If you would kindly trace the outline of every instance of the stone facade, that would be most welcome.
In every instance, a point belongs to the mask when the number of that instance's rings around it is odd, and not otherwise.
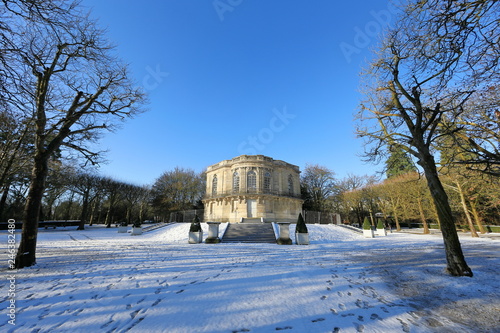
[[[243,222],[247,219],[262,219],[266,222],[296,222],[299,214],[302,209],[302,203],[300,189],[300,170],[297,166],[262,155],[242,155],[229,160],[225,160],[208,167],[206,173],[207,180],[205,197],[203,201],[205,209],[205,221],[230,222]]]

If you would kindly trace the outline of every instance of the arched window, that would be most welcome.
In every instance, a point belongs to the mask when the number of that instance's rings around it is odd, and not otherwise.
[[[288,193],[291,195],[295,194],[294,193],[294,188],[293,179],[292,175],[289,175],[288,180]]]
[[[212,194],[213,196],[217,195],[217,184],[218,180],[217,179],[217,175],[214,175],[212,183]]]
[[[265,193],[269,193],[271,190],[271,174],[270,172],[266,172],[264,175],[264,184],[263,182],[264,191]]]
[[[237,193],[239,192],[240,184],[240,177],[238,172],[236,170],[233,174],[233,193]]]
[[[256,173],[256,172],[252,170],[247,173],[247,189],[248,191],[255,192],[257,188]]]

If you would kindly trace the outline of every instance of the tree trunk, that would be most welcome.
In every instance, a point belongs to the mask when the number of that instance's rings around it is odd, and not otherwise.
[[[444,242],[447,264],[447,271],[454,276],[468,276],[472,277],[473,273],[466,263],[459,240],[451,208],[449,204],[448,197],[438,176],[435,162],[433,157],[428,151],[419,158],[419,164],[423,167],[428,185],[439,219]]]
[[[132,205],[130,204],[129,204],[126,210],[126,218],[127,224],[131,224],[131,219],[132,215],[131,213],[132,207],[131,209]]]
[[[16,257],[15,266],[17,269],[31,266],[36,263],[36,249],[38,226],[39,218],[46,179],[48,172],[47,156],[35,156],[33,169],[32,172],[32,182],[29,190],[25,207],[25,219],[22,228],[21,240]]]
[[[485,234],[487,232],[483,224],[482,225],[482,221],[476,208],[477,203],[475,202],[471,202],[470,204],[472,213],[477,226],[481,234]]]
[[[2,195],[0,199],[0,220],[6,220],[9,219],[5,216],[4,218],[4,213],[6,205],[6,201],[8,196],[8,193],[10,188],[10,184],[6,184],[3,191],[2,190]]]
[[[144,211],[144,207],[143,203],[140,204],[139,217],[139,221],[144,221],[143,213]]]
[[[111,226],[111,213],[112,207],[110,202],[110,206],[108,208],[106,215],[105,222],[106,228],[110,228]]]
[[[423,233],[426,234],[430,234],[430,232],[426,219],[423,208],[422,203],[422,201],[419,197],[418,200],[418,205],[419,213],[423,226]]]
[[[392,208],[395,221],[396,225],[396,231],[401,231],[401,229],[398,216],[397,207],[396,202],[395,204],[394,199],[389,200],[391,201]]]
[[[80,222],[78,227],[77,230],[84,230],[85,228],[86,219],[88,214],[89,199],[89,195],[88,191],[85,191],[83,196],[82,209],[80,217]]]
[[[72,218],[71,214],[71,210],[73,205],[74,193],[71,193],[70,199],[67,206],[66,210],[64,214],[64,218],[62,218],[66,221],[71,220]]]
[[[472,219],[468,210],[468,209],[465,198],[462,187],[458,181],[454,182],[457,186],[458,191],[460,196],[461,204],[464,211],[464,213],[468,222],[469,227],[471,232],[471,236],[474,237],[479,237],[475,229]]]

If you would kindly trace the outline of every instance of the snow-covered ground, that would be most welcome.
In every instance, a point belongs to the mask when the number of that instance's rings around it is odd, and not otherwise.
[[[419,235],[406,232],[370,239],[333,225],[309,225],[311,246],[263,244],[187,244],[189,224],[176,224],[138,236],[117,233],[117,229],[94,226],[78,232],[73,228],[39,229],[37,265],[14,272],[8,271],[6,250],[2,253],[0,296],[0,332],[166,332],[170,333],[231,332],[500,332],[499,238],[489,237],[474,239],[466,235],[460,237],[466,257],[475,277],[451,277],[444,273],[445,264],[443,244],[440,235]],[[9,323],[8,308],[12,304],[8,294],[11,278],[15,278],[15,327]],[[1,231],[0,240],[7,247],[7,232]],[[206,236],[208,227],[202,223]]]

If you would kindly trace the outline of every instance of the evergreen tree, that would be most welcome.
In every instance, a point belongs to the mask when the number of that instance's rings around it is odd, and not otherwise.
[[[390,178],[405,174],[412,172],[416,172],[417,170],[409,155],[402,148],[395,145],[391,145],[389,149],[389,156],[386,162],[386,174],[387,178]]]
[[[299,213],[298,219],[296,227],[296,232],[301,233],[308,233],[308,229],[302,215],[302,213]]]

